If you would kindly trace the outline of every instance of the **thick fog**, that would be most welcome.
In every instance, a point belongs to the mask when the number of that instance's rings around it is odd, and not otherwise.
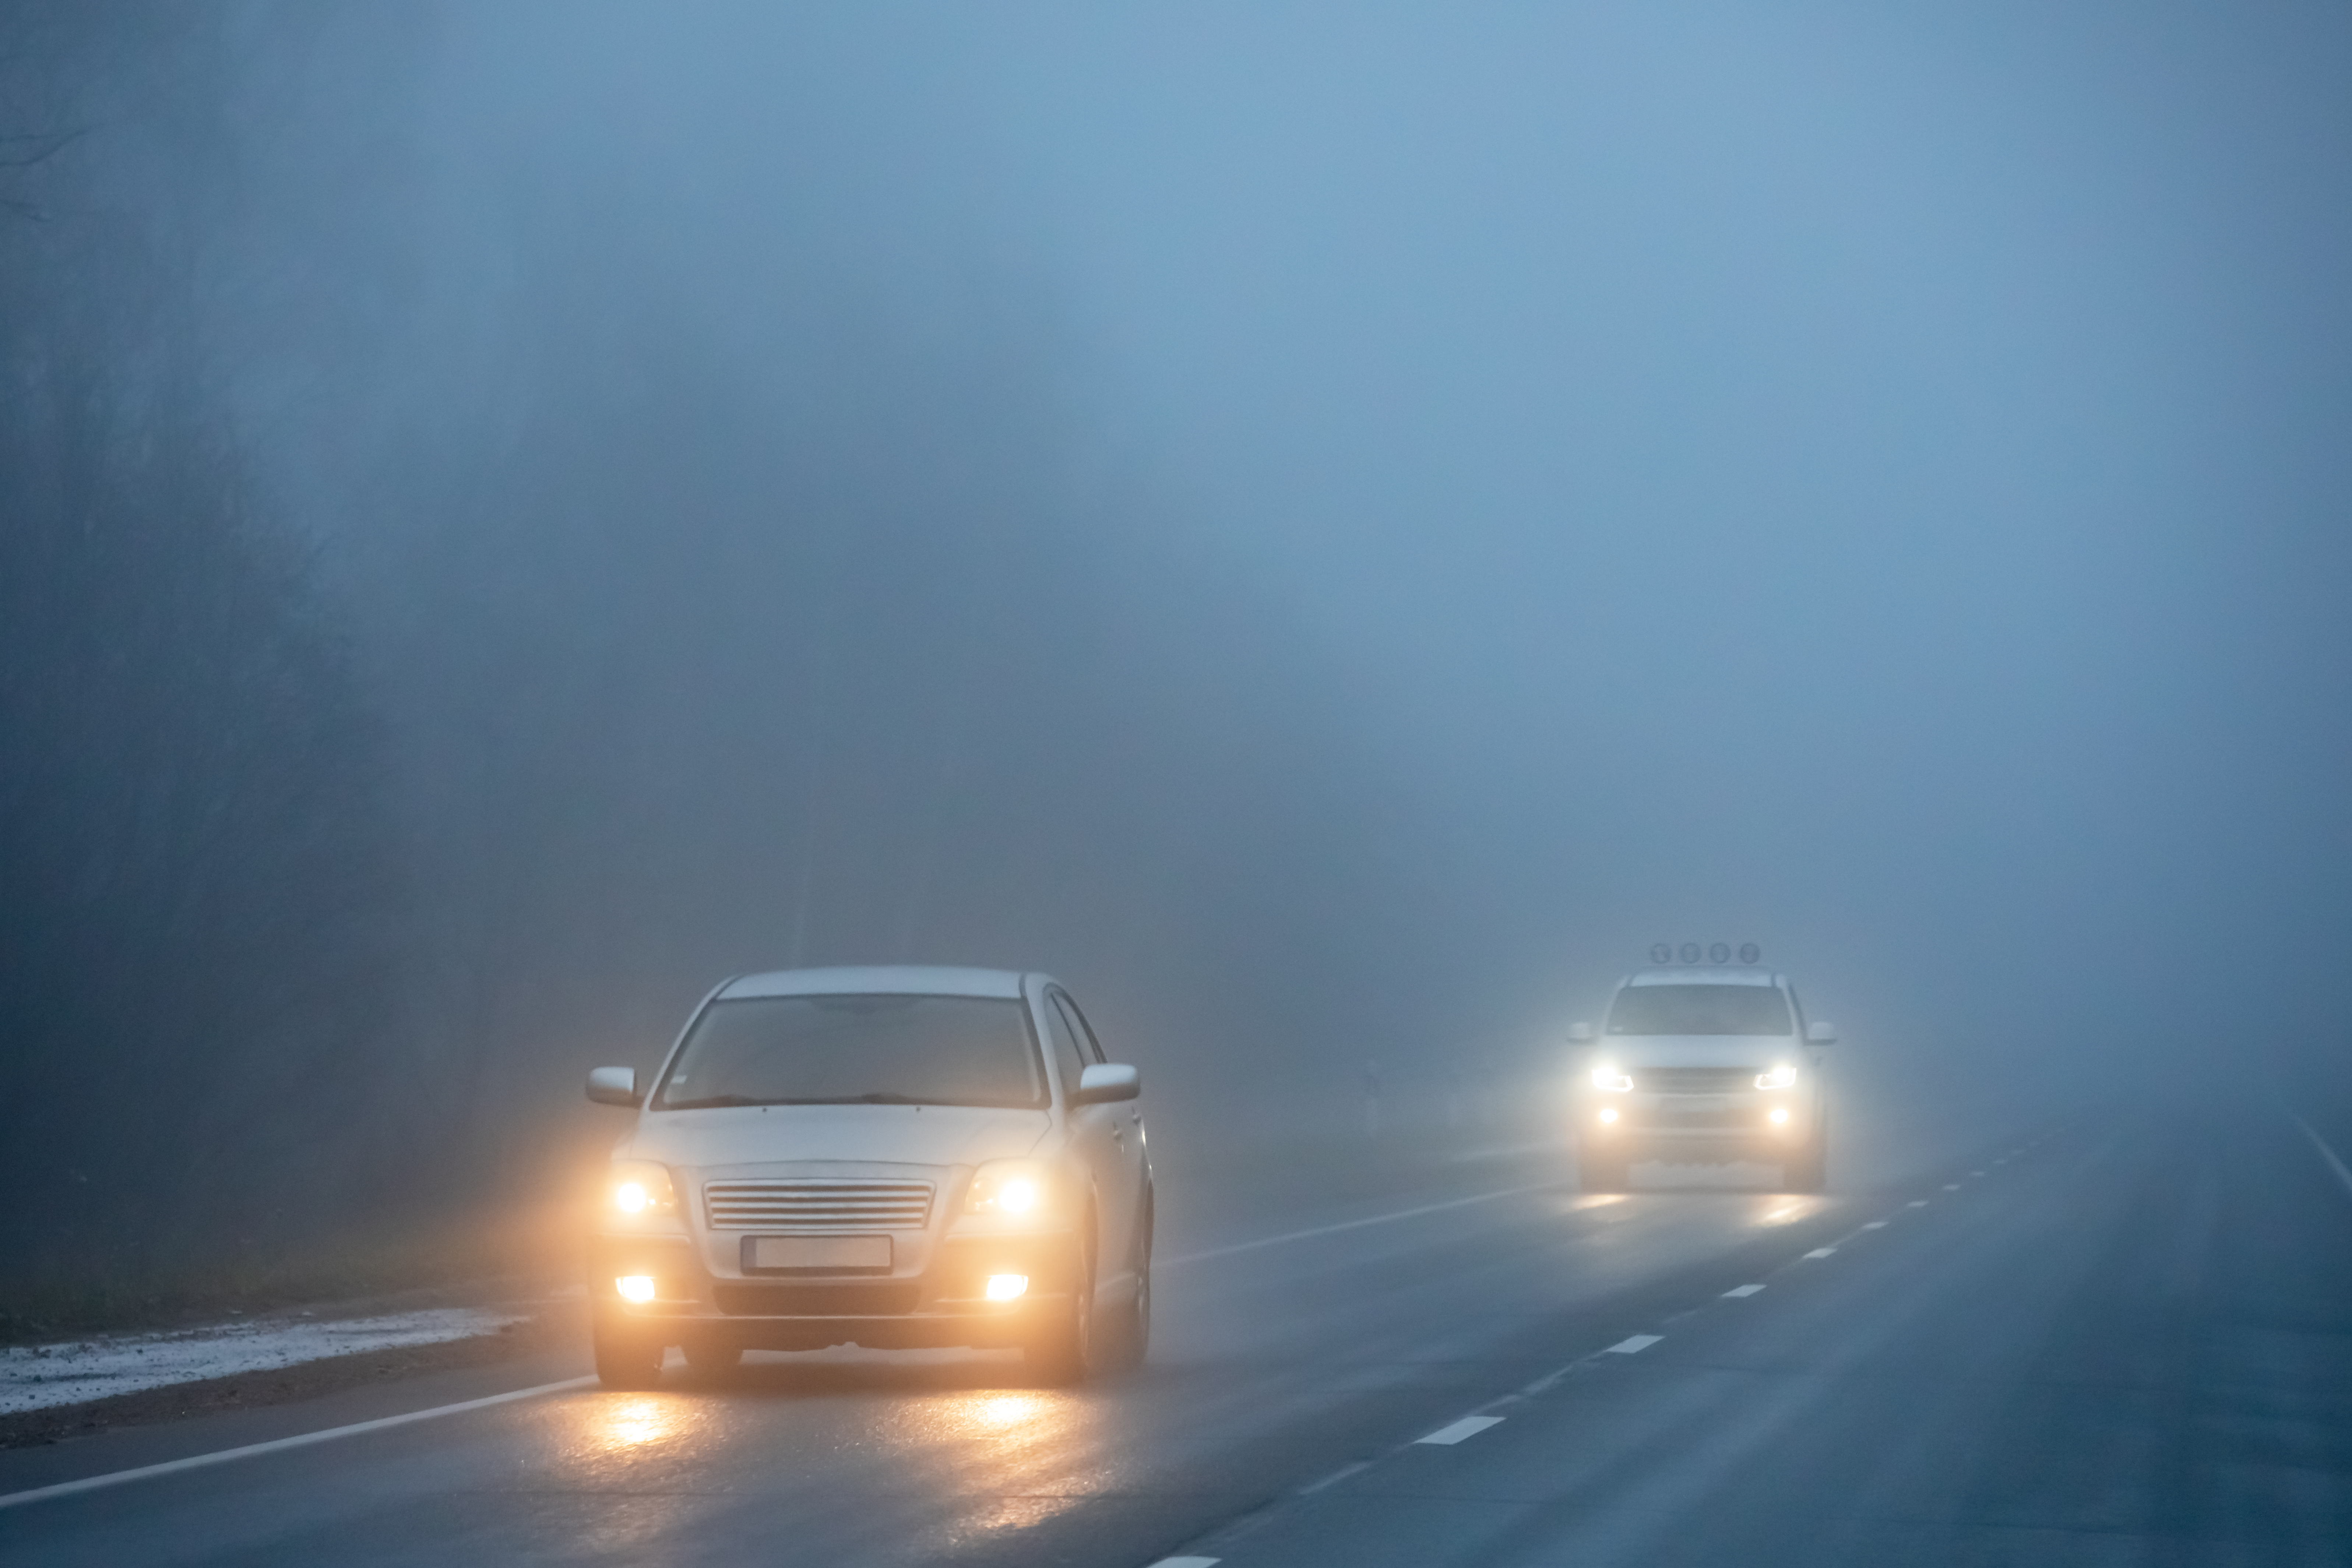
[[[1949,1135],[2138,1090],[2329,1072],[2344,1039],[2330,981],[2352,945],[2351,294],[2352,22],[2322,6],[679,7],[21,6],[0,20],[0,746],[1,983],[14,1256],[65,1269],[543,1202],[613,1125],[577,1098],[586,1068],[655,1061],[700,994],[730,973],[804,963],[944,961],[1055,971],[1149,1078],[1166,1161],[1350,1128],[1364,1063],[1406,1109],[1460,1079],[1531,1104],[1563,1070],[1565,1033],[1655,941],[1755,941],[1842,1029],[1852,1136]]]

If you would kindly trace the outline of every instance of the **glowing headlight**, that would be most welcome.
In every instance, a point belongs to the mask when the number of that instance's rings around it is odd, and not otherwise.
[[[988,1300],[1001,1301],[1016,1300],[1026,1292],[1029,1281],[1027,1276],[1016,1274],[991,1275],[986,1281],[985,1293]]]
[[[625,1300],[634,1303],[645,1303],[652,1300],[656,1293],[656,1281],[652,1277],[637,1275],[618,1278],[615,1281],[616,1291]]]
[[[1025,1161],[1001,1161],[982,1165],[976,1173],[967,1197],[967,1211],[974,1214],[1023,1216],[1039,1214],[1048,1205],[1052,1189],[1049,1176],[1044,1168]]]
[[[641,1161],[615,1161],[612,1167],[607,1187],[607,1202],[612,1210],[625,1215],[665,1215],[676,1212],[676,1192],[667,1169],[659,1163]]]
[[[1633,1088],[1632,1077],[1622,1072],[1612,1064],[1603,1063],[1594,1067],[1591,1073],[1591,1080],[1595,1089],[1616,1093],[1629,1091]]]
[[[1796,1078],[1796,1069],[1791,1064],[1778,1064],[1765,1073],[1759,1075],[1754,1080],[1757,1089],[1775,1089],[1790,1088],[1794,1084]]]

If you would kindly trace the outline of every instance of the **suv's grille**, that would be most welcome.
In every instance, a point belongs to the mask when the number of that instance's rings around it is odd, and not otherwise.
[[[1752,1089],[1759,1070],[1751,1068],[1661,1068],[1637,1070],[1633,1074],[1638,1090],[1672,1094],[1726,1094]]]
[[[920,1181],[822,1179],[784,1181],[727,1181],[708,1183],[704,1190],[709,1226],[716,1230],[832,1231],[921,1230],[927,1222],[934,1184]]]

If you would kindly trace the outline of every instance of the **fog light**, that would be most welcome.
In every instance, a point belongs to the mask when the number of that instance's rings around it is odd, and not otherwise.
[[[1619,1111],[1614,1108],[1604,1108],[1598,1112],[1600,1121],[1605,1124],[1616,1122],[1619,1119]]]
[[[985,1289],[986,1299],[998,1301],[1010,1301],[1025,1294],[1029,1281],[1026,1276],[1015,1274],[1000,1274],[988,1277]]]
[[[1790,1118],[1790,1113],[1787,1108],[1773,1108],[1769,1112],[1769,1119],[1774,1124],[1779,1125],[1786,1124]]]
[[[616,1289],[622,1298],[635,1303],[651,1302],[656,1293],[656,1280],[650,1276],[628,1276],[616,1279]]]

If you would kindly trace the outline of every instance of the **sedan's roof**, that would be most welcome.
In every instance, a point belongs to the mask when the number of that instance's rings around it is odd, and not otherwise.
[[[723,998],[797,995],[884,994],[934,994],[1002,998],[1020,998],[1024,976],[1020,972],[947,966],[895,965],[808,968],[745,975],[730,982],[719,994]]]

